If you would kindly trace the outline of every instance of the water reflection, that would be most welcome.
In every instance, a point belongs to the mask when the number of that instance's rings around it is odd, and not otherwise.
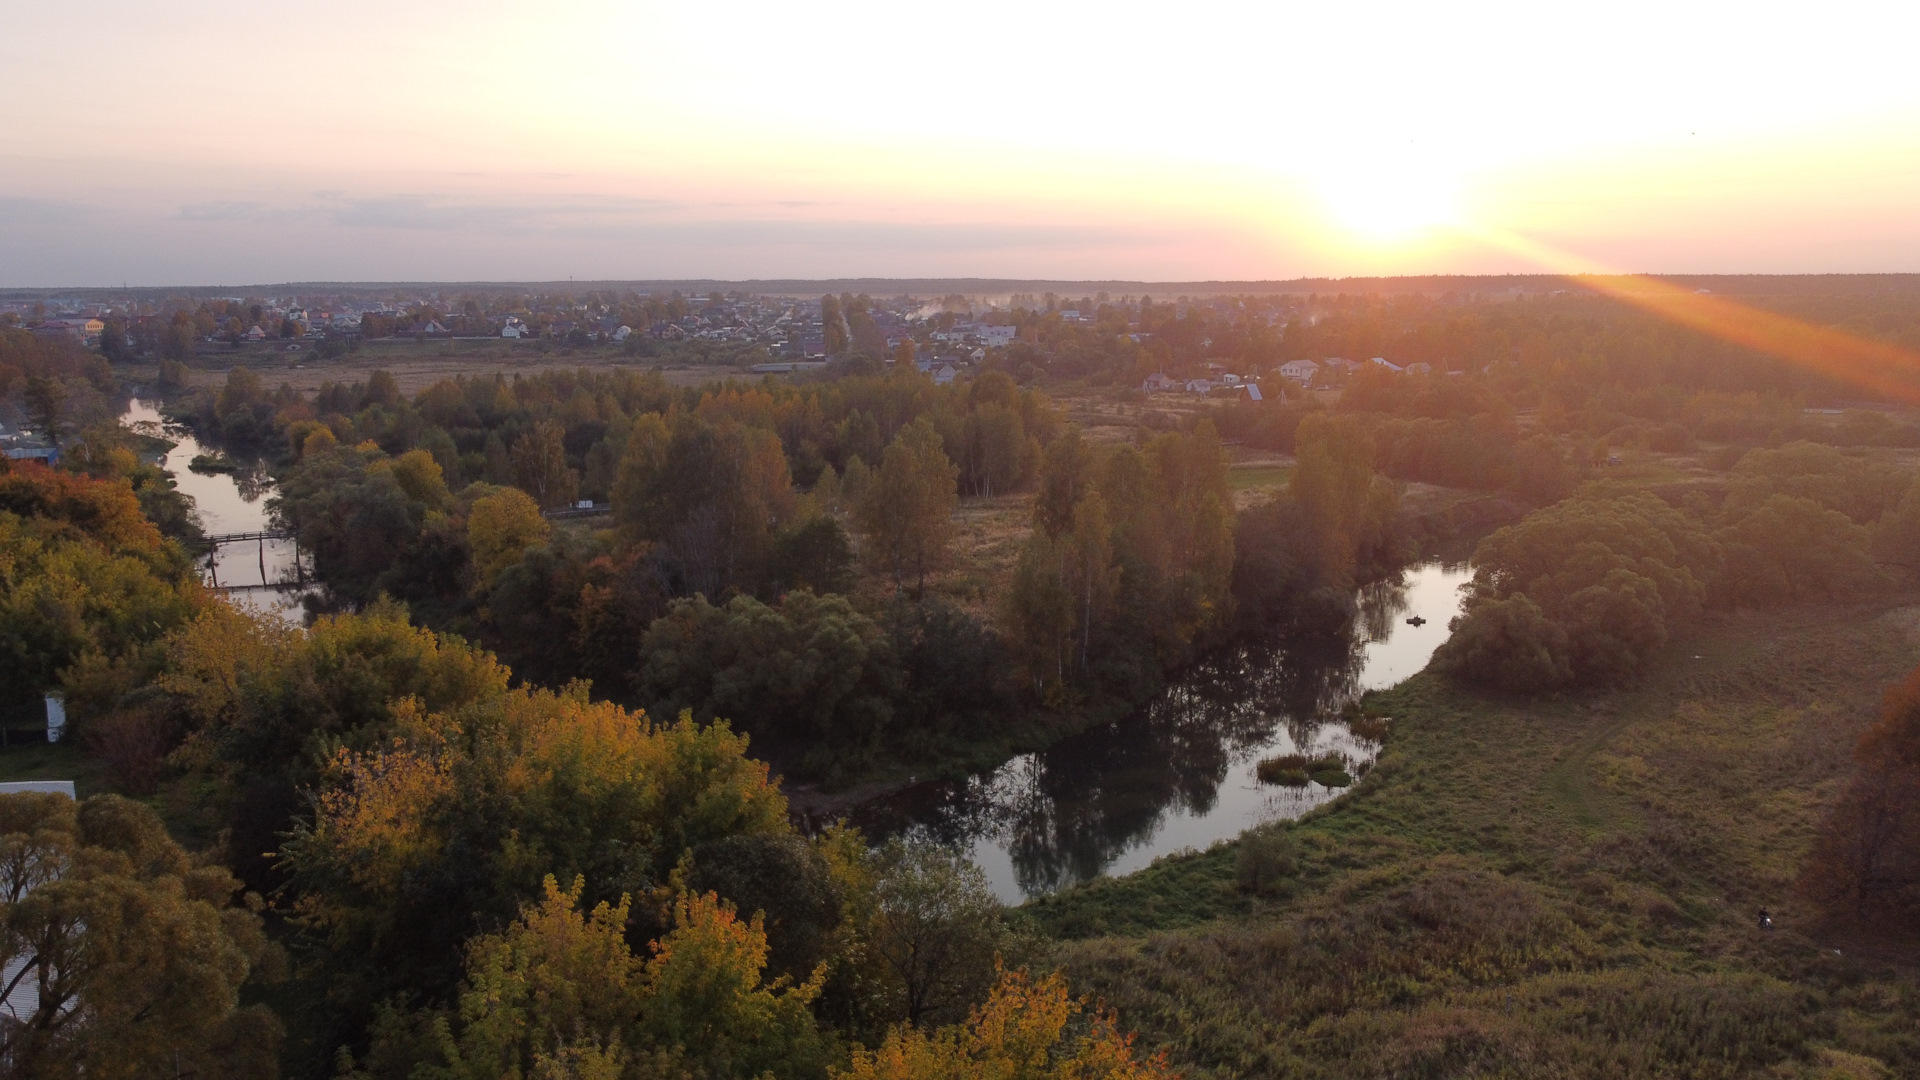
[[[908,832],[962,847],[984,868],[1002,900],[1012,903],[1104,874],[1129,873],[1168,853],[1229,838],[1262,821],[1296,817],[1340,793],[1313,782],[1299,789],[1264,785],[1252,773],[1259,760],[1279,753],[1340,754],[1358,771],[1370,766],[1377,748],[1337,719],[1341,709],[1365,691],[1394,685],[1424,667],[1459,608],[1458,586],[1467,579],[1466,567],[1430,563],[1410,569],[1398,580],[1362,589],[1357,619],[1348,633],[1233,649],[1206,659],[1149,705],[1124,720],[1099,727],[965,781],[920,784],[858,808],[852,817],[872,836]],[[1424,618],[1423,626],[1408,625],[1410,614]]]
[[[231,473],[195,473],[188,467],[195,457],[208,452],[187,430],[167,424],[154,402],[132,399],[119,421],[135,431],[176,442],[161,463],[180,491],[192,498],[203,531],[210,535],[262,532],[270,528],[266,501],[277,490],[262,460],[243,461],[239,470]],[[203,561],[203,580],[225,586],[256,586],[311,579],[310,563],[303,574],[295,544],[285,540],[266,540],[221,546],[210,566]],[[300,623],[304,618],[300,591],[292,589],[230,589],[225,596],[236,605]]]

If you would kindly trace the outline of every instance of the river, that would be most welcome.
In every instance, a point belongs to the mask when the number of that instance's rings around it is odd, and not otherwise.
[[[140,433],[161,437],[176,443],[161,463],[180,491],[192,498],[203,531],[210,535],[262,532],[271,528],[266,504],[276,489],[262,462],[245,462],[239,471],[230,473],[196,473],[189,467],[195,456],[210,453],[186,430],[167,423],[154,403],[134,398],[120,418],[122,424]],[[239,607],[272,614],[297,624],[304,620],[301,591],[294,589],[263,589],[256,586],[289,582],[297,579],[296,548],[291,540],[267,540],[221,545],[210,568],[202,561],[203,581],[227,587],[226,596]]]
[[[1299,788],[1262,784],[1253,772],[1259,760],[1282,753],[1341,754],[1357,776],[1371,766],[1379,745],[1355,735],[1338,715],[1365,691],[1389,688],[1421,670],[1448,634],[1470,572],[1465,565],[1429,561],[1361,592],[1361,615],[1348,635],[1309,635],[1293,643],[1226,650],[1198,664],[1144,709],[962,781],[923,782],[856,808],[850,818],[870,836],[915,835],[960,847],[983,869],[999,899],[1012,905],[1099,876],[1131,873],[1170,853],[1207,847],[1263,822],[1297,817],[1343,793],[1313,782]]]
[[[985,871],[996,894],[1010,905],[1097,877],[1130,873],[1163,856],[1232,838],[1262,822],[1299,816],[1343,793],[1312,782],[1301,788],[1262,784],[1253,773],[1259,760],[1282,753],[1340,754],[1357,777],[1370,767],[1379,746],[1351,732],[1338,713],[1366,691],[1391,687],[1421,670],[1447,635],[1469,573],[1465,564],[1434,561],[1412,566],[1396,579],[1361,590],[1359,617],[1347,635],[1308,634],[1293,642],[1228,649],[1197,664],[1152,702],[1122,720],[1105,724],[966,780],[920,783],[853,809],[850,818],[870,836],[913,834],[961,847]],[[237,473],[194,473],[188,464],[206,450],[187,431],[168,425],[153,404],[135,398],[121,419],[130,428],[176,441],[162,465],[193,500],[205,532],[218,535],[268,530],[267,501],[276,489],[261,463],[249,463]],[[224,545],[207,579],[229,587],[294,580],[296,551],[290,540]],[[230,588],[226,595],[237,604],[301,623],[300,591]]]

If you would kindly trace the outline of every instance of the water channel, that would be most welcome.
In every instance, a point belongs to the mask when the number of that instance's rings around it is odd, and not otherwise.
[[[1103,875],[1129,874],[1172,852],[1206,847],[1263,822],[1297,817],[1343,792],[1314,782],[1298,788],[1262,784],[1254,774],[1258,761],[1280,753],[1341,754],[1357,776],[1371,766],[1379,745],[1355,735],[1338,715],[1365,691],[1388,688],[1419,672],[1446,637],[1470,572],[1465,565],[1429,561],[1361,592],[1359,616],[1348,635],[1310,635],[1296,642],[1230,649],[1203,661],[1142,710],[962,781],[924,782],[858,807],[850,817],[871,836],[914,835],[958,846],[985,871],[996,894],[1010,905]]]
[[[209,535],[256,533],[271,529],[266,503],[276,489],[262,462],[243,462],[236,472],[199,473],[189,467],[196,456],[210,453],[188,430],[167,423],[154,402],[134,398],[119,421],[136,432],[176,443],[161,463],[180,491],[192,498],[203,531]],[[299,579],[296,545],[290,540],[264,540],[222,545],[215,552],[212,564],[202,563],[203,580],[227,587],[227,596],[235,605],[281,617],[297,625],[303,621],[302,591],[291,588],[257,588],[264,584],[279,585]],[[305,577],[311,578],[310,563]]]

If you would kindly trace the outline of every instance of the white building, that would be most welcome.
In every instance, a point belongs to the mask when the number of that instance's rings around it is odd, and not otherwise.
[[[1277,371],[1281,376],[1298,382],[1303,385],[1310,385],[1320,369],[1320,365],[1309,359],[1299,359],[1282,364]]]

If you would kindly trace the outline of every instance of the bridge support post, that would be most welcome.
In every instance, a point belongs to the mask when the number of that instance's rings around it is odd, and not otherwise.
[[[264,558],[264,535],[258,542],[258,555],[261,580],[262,586],[271,584],[267,578],[267,573]]]

